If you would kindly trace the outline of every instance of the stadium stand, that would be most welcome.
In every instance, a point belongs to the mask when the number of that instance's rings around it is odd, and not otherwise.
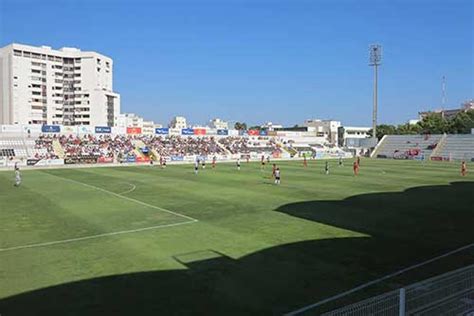
[[[228,136],[221,137],[207,136],[192,137],[182,136],[134,135],[75,135],[43,134],[33,137],[6,135],[0,134],[0,157],[20,159],[70,159],[78,161],[71,163],[79,163],[85,160],[92,162],[99,159],[104,159],[108,162],[125,160],[132,161],[157,160],[161,157],[179,157],[225,155],[248,155],[256,159],[263,155],[271,155],[275,157],[290,157],[306,155],[306,157],[323,158],[352,157],[351,153],[337,147],[308,142],[309,139],[294,139],[264,136],[254,137]],[[467,160],[474,160],[474,135],[387,135],[382,140],[371,157],[400,159]]]
[[[466,134],[464,135],[446,135],[444,140],[436,151],[432,156],[440,157],[444,160],[461,160],[474,161],[474,134]]]
[[[0,139],[0,148],[3,156],[23,158],[46,159],[93,157],[117,158],[132,156],[145,158],[145,156],[156,159],[160,156],[170,157],[175,156],[191,156],[196,155],[207,156],[211,155],[242,154],[252,153],[257,154],[269,154],[281,151],[279,146],[273,138],[266,137],[251,140],[245,137],[222,137],[218,139],[209,136],[197,137],[169,136],[138,136],[118,135],[114,136],[108,135],[68,135],[42,134],[37,137],[25,139],[21,136],[5,139]]]
[[[443,135],[386,135],[372,155],[372,157],[383,158],[406,159],[429,159],[433,151],[438,145]]]
[[[22,139],[18,137],[14,137],[10,136],[11,137],[1,137],[0,140],[0,156],[5,157],[24,157],[28,156],[28,151],[27,153],[26,147]]]

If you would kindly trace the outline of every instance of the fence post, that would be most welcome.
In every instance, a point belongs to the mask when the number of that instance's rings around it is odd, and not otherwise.
[[[401,288],[399,292],[399,316],[404,316],[406,315],[405,311],[406,312],[406,292],[404,288]]]

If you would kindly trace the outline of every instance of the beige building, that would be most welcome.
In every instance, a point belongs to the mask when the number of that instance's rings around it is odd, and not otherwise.
[[[187,128],[187,125],[186,118],[181,116],[175,116],[171,121],[169,125],[170,128],[177,129],[183,129]]]

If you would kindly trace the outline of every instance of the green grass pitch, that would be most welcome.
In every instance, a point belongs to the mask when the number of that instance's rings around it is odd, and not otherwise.
[[[300,161],[278,162],[282,176],[282,184],[276,187],[270,177],[271,169],[261,171],[258,163],[243,163],[240,173],[233,163],[219,164],[215,170],[209,165],[196,176],[191,165],[172,165],[163,170],[156,166],[31,170],[23,170],[23,182],[20,188],[13,187],[13,171],[0,172],[0,315],[276,315],[291,311],[406,267],[474,242],[474,164],[468,164],[471,174],[461,178],[458,163],[375,160],[363,159],[359,177],[353,177],[351,160],[343,168],[331,161],[329,175],[324,175],[324,161],[309,161],[306,169]],[[385,281],[352,296],[327,305],[327,309],[469,264],[474,263],[474,250],[470,248]]]

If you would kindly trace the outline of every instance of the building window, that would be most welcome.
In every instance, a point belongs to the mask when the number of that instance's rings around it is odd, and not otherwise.
[[[14,56],[22,56],[22,51],[18,50],[14,50]]]

